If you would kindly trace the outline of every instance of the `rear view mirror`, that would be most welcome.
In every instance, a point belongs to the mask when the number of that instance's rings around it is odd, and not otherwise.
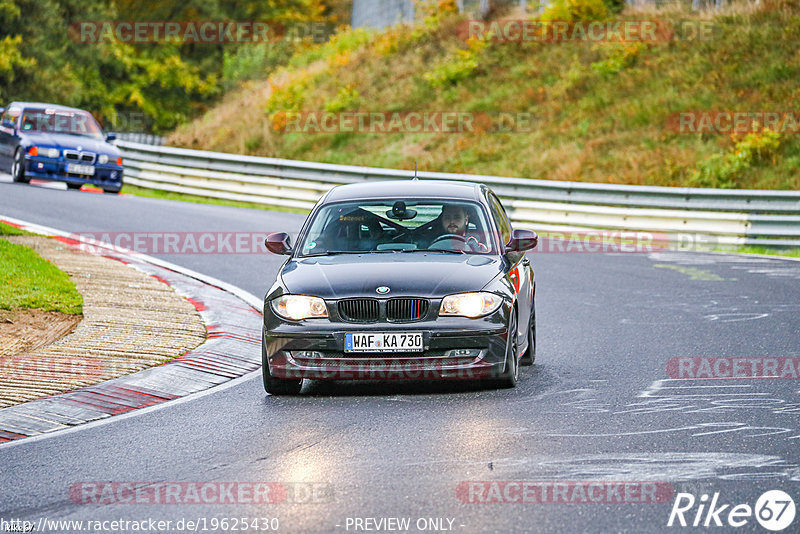
[[[289,234],[281,232],[282,233],[272,233],[267,236],[265,240],[265,245],[269,252],[280,255],[289,255],[292,253],[292,249],[290,245],[290,238]]]
[[[109,142],[113,141],[117,139],[117,134],[112,132],[106,134],[106,141]]]
[[[534,249],[538,244],[538,236],[536,232],[524,229],[513,230],[511,238],[509,242],[506,246],[506,252],[522,252]]]

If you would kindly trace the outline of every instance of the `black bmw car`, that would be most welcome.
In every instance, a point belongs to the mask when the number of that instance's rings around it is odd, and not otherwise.
[[[412,180],[345,185],[332,189],[313,207],[294,244],[287,233],[270,233],[265,244],[272,253],[289,255],[265,298],[262,354],[265,391],[272,394],[299,394],[303,379],[344,380],[375,379],[487,379],[500,388],[516,386],[520,365],[531,365],[535,358],[536,337],[534,272],[524,252],[538,246],[537,233],[521,229],[513,230],[499,198],[485,185],[462,182]]]
[[[109,142],[115,138],[114,134],[104,135],[101,128],[92,115],[83,110],[44,103],[12,102],[0,114],[0,169],[10,173],[14,181],[26,183],[33,179],[65,182],[70,189],[78,189],[85,184],[92,184],[109,193],[119,193],[123,184],[123,162],[120,150]]]

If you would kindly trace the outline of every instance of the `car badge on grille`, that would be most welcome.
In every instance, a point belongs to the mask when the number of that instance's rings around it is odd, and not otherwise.
[[[390,288],[386,286],[381,286],[376,289],[376,292],[379,294],[387,294],[390,292]]]

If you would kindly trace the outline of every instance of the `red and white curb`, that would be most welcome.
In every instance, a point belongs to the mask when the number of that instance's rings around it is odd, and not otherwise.
[[[165,364],[98,384],[28,402],[0,410],[0,443],[67,429],[76,425],[93,422],[177,399],[220,385],[258,370],[261,365],[261,300],[240,289],[215,279],[149,256],[117,248],[65,232],[0,215],[0,221],[34,233],[51,236],[71,246],[91,245],[80,249],[120,261],[164,282],[195,305],[208,330],[208,339],[197,348]]]

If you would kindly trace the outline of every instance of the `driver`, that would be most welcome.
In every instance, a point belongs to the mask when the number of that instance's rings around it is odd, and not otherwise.
[[[442,209],[441,218],[441,225],[443,234],[449,234],[462,236],[466,236],[469,219],[468,215],[463,206],[450,204],[445,204]]]
[[[469,215],[468,211],[464,206],[456,204],[443,204],[442,211],[440,217],[440,226],[439,230],[441,233],[439,237],[450,235],[460,236],[465,238],[463,242],[472,250],[486,251],[487,247],[483,244],[474,236],[468,236]],[[454,245],[460,249],[456,241]]]

